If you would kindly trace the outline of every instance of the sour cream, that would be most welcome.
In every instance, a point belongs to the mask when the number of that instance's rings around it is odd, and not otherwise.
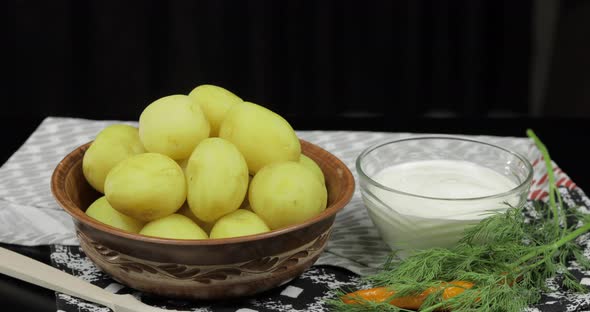
[[[507,192],[516,187],[516,183],[505,176],[489,168],[465,161],[449,160],[428,160],[424,161],[417,161],[386,167],[375,176],[374,180],[387,187],[400,192],[424,197],[437,198],[442,200],[424,200],[401,195],[393,192],[380,192],[380,198],[395,210],[401,213],[414,216],[429,218],[463,219],[472,218],[488,210],[494,210],[501,208],[502,202],[496,199],[473,202],[466,205],[459,201],[466,199],[487,197]]]
[[[393,249],[420,249],[434,247],[449,247],[458,241],[466,227],[475,224],[491,213],[508,209],[507,203],[516,206],[524,202],[521,194],[508,192],[517,187],[517,182],[510,177],[494,170],[471,162],[452,160],[427,160],[425,161],[415,161],[386,167],[374,175],[373,180],[382,185],[369,185],[363,197],[370,216],[380,231],[383,239]],[[401,255],[406,255],[404,250]]]

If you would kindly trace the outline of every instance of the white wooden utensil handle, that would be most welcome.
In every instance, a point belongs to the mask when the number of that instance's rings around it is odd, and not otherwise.
[[[69,274],[30,258],[4,248],[0,247],[0,273],[46,288],[97,303],[101,304],[114,310],[113,302],[115,295]]]

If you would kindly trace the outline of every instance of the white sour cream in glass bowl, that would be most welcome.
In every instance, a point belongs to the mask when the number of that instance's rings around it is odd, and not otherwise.
[[[525,204],[533,173],[532,166],[523,156],[498,146],[469,139],[441,136],[443,137],[418,137],[385,142],[368,148],[357,158],[356,164],[362,196],[369,215],[385,242],[403,258],[415,250],[437,247],[450,247],[458,241],[467,227],[475,224],[490,214],[505,211],[509,206],[520,207]]]

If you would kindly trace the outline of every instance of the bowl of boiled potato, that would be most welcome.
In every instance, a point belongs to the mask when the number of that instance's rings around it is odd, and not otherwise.
[[[125,124],[112,124],[101,130],[93,140],[75,149],[60,162],[54,171],[51,182],[52,193],[60,206],[72,216],[82,250],[96,265],[119,282],[135,289],[168,297],[194,299],[219,299],[248,296],[282,285],[295,278],[316,261],[328,242],[336,214],[350,201],[354,190],[354,180],[349,168],[335,156],[316,145],[299,139],[287,121],[277,114],[262,106],[244,101],[226,89],[212,85],[200,85],[187,95],[174,95],[163,97],[147,105],[140,116],[138,127]]]

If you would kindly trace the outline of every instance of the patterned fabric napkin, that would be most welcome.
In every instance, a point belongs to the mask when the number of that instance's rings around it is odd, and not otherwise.
[[[55,202],[50,191],[50,177],[57,163],[68,153],[77,147],[93,139],[97,133],[107,125],[122,121],[96,121],[80,119],[51,117],[45,119],[25,143],[0,169],[0,242],[24,245],[78,245],[71,219]],[[331,265],[349,270],[362,276],[376,271],[390,252],[381,240],[366,212],[357,187],[350,203],[337,216],[332,235],[325,251],[315,265]],[[357,175],[354,166],[356,158],[365,148],[385,140],[414,136],[419,134],[398,133],[336,131],[298,131],[299,137],[322,147],[342,160],[351,170],[356,179]],[[547,178],[539,152],[531,141],[525,138],[481,136],[467,136],[470,138],[495,144],[520,153],[530,160],[535,170],[534,180],[529,196],[529,200],[546,200]],[[588,210],[590,203],[585,195],[557,166],[555,170],[558,183],[565,191],[573,191],[580,194],[578,202],[586,206],[580,209]],[[123,122],[132,125],[137,125],[132,122]]]

